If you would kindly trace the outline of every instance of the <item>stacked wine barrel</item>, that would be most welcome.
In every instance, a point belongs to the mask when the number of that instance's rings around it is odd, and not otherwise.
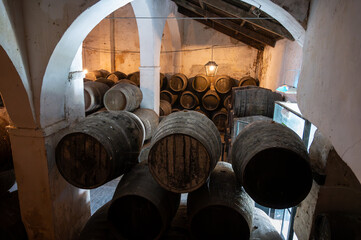
[[[161,109],[168,109],[171,107],[173,113],[182,110],[194,110],[203,114],[209,118],[214,122],[221,133],[225,133],[228,122],[227,120],[228,116],[227,111],[229,108],[232,87],[238,87],[242,82],[242,86],[251,85],[257,85],[260,83],[251,77],[244,77],[239,81],[228,76],[224,76],[208,77],[202,73],[190,78],[181,73],[177,73],[168,79],[167,85],[163,83],[160,94],[161,104]]]

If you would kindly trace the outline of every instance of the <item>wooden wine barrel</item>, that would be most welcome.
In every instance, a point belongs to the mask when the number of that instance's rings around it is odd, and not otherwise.
[[[297,134],[285,126],[274,122],[262,121],[257,121],[245,127],[236,138],[233,144],[232,153],[232,158],[233,168],[239,181],[244,187],[249,195],[260,205],[272,208],[288,208],[299,204],[308,194],[312,185],[312,175],[307,150],[304,144]]]
[[[144,140],[145,132],[144,127],[141,121],[135,114],[125,111],[119,112],[106,112],[94,113],[76,124],[69,131],[60,141],[57,145],[56,150],[56,163],[59,171],[64,178],[71,184],[80,188],[84,188],[88,189],[95,188],[121,175],[129,169],[129,167],[137,163],[137,159]]]
[[[105,95],[104,96],[104,106],[108,109],[106,110],[115,111],[119,111],[124,110],[129,111],[133,111],[139,107],[143,97],[142,93],[139,87],[123,82],[122,82],[115,85],[107,91]]]
[[[233,108],[235,117],[241,117],[257,115],[261,115],[273,118],[274,108],[275,101],[282,101],[283,99],[282,95],[278,93],[272,92],[272,90],[253,86],[248,86],[246,87],[242,87],[234,90],[233,103]]]
[[[232,107],[232,95],[230,94],[226,96],[223,101],[223,106],[228,110],[230,110]]]
[[[151,141],[151,148],[148,159],[150,171],[157,182],[167,190],[180,193],[193,191],[203,185],[219,159],[221,154],[221,142],[220,135],[216,127],[212,121],[202,114],[194,111],[181,111],[171,114],[161,121]]]
[[[173,193],[165,190],[155,181],[150,173],[146,162],[143,162],[133,167],[131,171],[123,176],[116,189],[108,211],[108,218],[113,224],[120,234],[125,239],[159,239],[160,237],[170,224],[177,211],[180,201],[180,194]]]
[[[160,100],[159,112],[159,116],[165,116],[169,115],[172,111],[172,107],[170,103],[169,102],[164,100]]]
[[[4,171],[8,170],[13,169],[12,153],[11,148],[10,138],[6,128],[10,123],[10,121],[9,117],[5,108],[3,107],[4,108],[0,108],[0,171]]]
[[[231,90],[233,86],[233,82],[231,78],[227,76],[220,76],[215,79],[214,84],[215,89],[218,93],[225,94],[231,91]]]
[[[212,121],[213,121],[217,128],[220,132],[224,132],[226,128],[228,120],[228,113],[226,109],[224,108],[222,108],[222,109],[214,113],[212,117]]]
[[[180,101],[179,100],[180,104],[184,109],[194,109],[199,103],[198,97],[193,93],[189,91],[185,91],[181,94]]]
[[[219,162],[213,171],[210,176],[209,182],[197,190],[188,194],[187,205],[187,210],[190,222],[190,230],[195,239],[249,239],[252,225],[254,202],[238,183],[233,171],[231,164],[224,162]]]
[[[168,102],[172,105],[175,103],[178,97],[178,95],[173,94],[169,91],[168,90],[164,90],[160,92],[160,99],[163,100],[164,100]]]
[[[117,82],[116,83],[116,84],[121,83],[127,83],[132,85],[137,86],[136,83],[133,82],[127,79],[122,79]]]
[[[276,229],[273,225],[269,216],[259,208],[254,208],[253,219],[253,225],[251,234],[250,239],[271,240],[282,240],[282,238]]]
[[[234,118],[233,121],[232,138],[232,142],[234,142],[234,141],[237,136],[248,124],[258,121],[266,121],[270,122],[274,120],[273,119],[260,115],[256,115],[258,116],[251,116],[238,118]]]
[[[0,174],[0,196],[8,191],[15,183],[15,174],[13,169],[9,169],[11,170],[1,171]]]
[[[145,140],[146,140],[150,139],[153,135],[158,125],[159,121],[159,117],[155,111],[151,109],[140,108],[135,111],[134,114],[138,116],[144,125],[145,129]]]
[[[0,203],[0,239],[5,240],[27,240],[28,238],[24,225],[21,218],[20,208],[19,204],[18,191],[15,191],[10,193],[8,192],[1,196]]]
[[[113,81],[114,82],[116,82],[120,80],[128,78],[126,77],[128,76],[124,73],[119,71],[114,71],[116,72],[113,72],[108,75],[107,76],[106,78]]]
[[[202,98],[202,104],[205,109],[209,111],[213,111],[213,110],[217,109],[220,103],[220,99],[216,91],[214,90],[209,90]]]
[[[117,240],[122,239],[120,234],[110,221],[108,219],[108,210],[110,205],[110,201],[100,208],[92,215],[83,228],[80,234],[79,239],[80,240]]]
[[[84,83],[84,100],[85,112],[88,112],[93,111],[102,107],[103,107],[103,98],[105,93],[109,90],[109,86],[105,83],[89,81]]]
[[[206,75],[202,74],[198,74],[193,78],[191,86],[193,90],[197,92],[202,93],[208,90],[210,86],[210,81],[208,79]]]
[[[105,84],[110,88],[113,86],[114,86],[115,82],[111,80],[106,78],[101,77],[96,80],[95,81],[95,82],[99,82]]]
[[[188,83],[188,79],[187,78],[184,74],[180,73],[178,73],[174,75],[169,79],[168,84],[169,88],[175,92],[183,92],[186,88]]]
[[[239,87],[244,86],[259,86],[259,81],[249,76],[248,76],[241,78],[238,85]]]
[[[139,87],[140,85],[140,72],[138,71],[133,73],[132,73],[128,75],[127,79],[128,79],[133,82]]]

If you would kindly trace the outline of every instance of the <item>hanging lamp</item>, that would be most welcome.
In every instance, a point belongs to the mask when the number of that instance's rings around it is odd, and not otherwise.
[[[213,44],[212,47],[212,54],[211,61],[210,61],[204,65],[205,67],[206,75],[212,77],[214,77],[216,74],[218,67],[218,66],[214,60],[213,62]]]

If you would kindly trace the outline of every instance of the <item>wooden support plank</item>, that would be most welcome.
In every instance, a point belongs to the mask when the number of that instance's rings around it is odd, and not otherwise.
[[[230,15],[231,16],[242,18],[254,18],[252,19],[243,19],[246,21],[261,28],[271,32],[282,37],[284,37],[290,40],[294,40],[294,39],[290,33],[281,25],[273,22],[262,19],[254,19],[255,15],[233,5],[223,1],[215,0],[202,0],[203,2],[204,3],[225,13]]]
[[[275,40],[258,33],[247,28],[245,28],[233,22],[228,20],[214,19],[214,22],[227,28],[243,35],[261,43],[274,47],[276,42]],[[184,0],[174,0],[174,1],[177,5],[182,7],[201,16],[206,17],[213,17],[215,18],[222,17],[216,14],[205,10],[199,7]]]
[[[197,19],[195,20],[214,29],[226,35],[244,43],[250,46],[259,50],[264,50],[265,45],[243,35],[237,34],[232,30],[213,22],[209,20],[205,20]],[[182,14],[189,17],[198,17],[200,16],[196,14],[180,6],[179,5],[178,11]]]

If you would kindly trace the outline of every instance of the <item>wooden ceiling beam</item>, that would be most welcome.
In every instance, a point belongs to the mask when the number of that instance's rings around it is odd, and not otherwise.
[[[232,30],[226,28],[220,25],[209,20],[195,19],[195,21],[197,21],[218,31],[226,35],[246,44],[250,46],[259,50],[264,50],[265,45],[247,37],[239,34],[237,34]],[[191,11],[180,6],[178,8],[178,12],[186,16],[191,17],[198,17],[200,16]]]
[[[254,31],[247,28],[245,28],[229,20],[221,19],[212,19],[212,21],[227,28],[243,35],[256,41],[273,47],[275,46],[276,40],[272,39]],[[202,16],[206,18],[209,17],[220,18],[222,17],[216,14],[205,10],[199,7],[184,0],[173,0],[177,5],[182,7],[200,16]]]
[[[281,25],[264,19],[258,19],[254,18],[257,17],[251,13],[246,11],[231,4],[223,1],[221,0],[202,0],[204,5],[205,4],[212,7],[217,9],[231,16],[241,18],[248,18],[244,20],[254,25],[271,32],[279,36],[286,38],[290,40],[294,40],[294,39],[290,33]]]

